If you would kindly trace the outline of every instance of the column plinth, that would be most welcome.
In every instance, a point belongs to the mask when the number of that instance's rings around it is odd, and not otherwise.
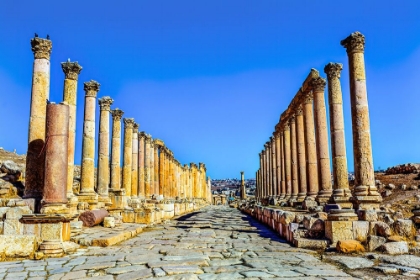
[[[325,66],[324,71],[327,75],[328,83],[328,92],[330,119],[331,145],[332,151],[333,183],[333,192],[330,199],[330,203],[339,204],[342,209],[347,208],[352,208],[351,200],[352,196],[349,188],[348,179],[348,173],[346,151],[344,127],[343,106],[342,94],[340,80],[340,75],[342,68],[342,64],[338,63],[330,63]]]
[[[109,123],[110,107],[114,101],[110,96],[106,96],[99,99],[98,98],[98,102],[100,109],[99,137],[98,150],[97,180],[96,181],[97,183],[98,201],[110,204],[108,190],[110,186],[110,179],[109,156]]]
[[[356,207],[363,209],[378,209],[382,198],[378,192],[375,184],[370,129],[369,113],[367,95],[364,59],[364,55],[365,37],[360,32],[356,32],[341,41],[341,45],[346,48],[349,62],[351,112],[352,116],[353,142],[355,182],[354,195]]]
[[[43,196],[45,159],[45,153],[41,153],[45,144],[46,130],[46,120],[47,100],[49,99],[50,83],[50,56],[52,48],[52,41],[36,37],[31,40],[32,50],[34,54],[31,95],[30,114],[28,138],[28,147],[26,161],[26,172],[24,198],[34,198],[37,205],[35,211],[39,212],[39,203]]]
[[[79,196],[79,201],[86,202],[88,203],[90,208],[94,208],[98,201],[98,196],[94,190],[95,184],[94,166],[95,148],[95,121],[96,99],[97,93],[99,90],[100,84],[97,82],[92,80],[84,83],[85,97],[84,127],[83,130],[82,156],[81,173],[81,182]]]
[[[75,143],[76,123],[76,116],[77,94],[77,90],[78,76],[83,68],[76,62],[72,62],[69,61],[61,63],[62,69],[65,75],[63,94],[63,102],[69,106],[69,122],[68,145],[68,162],[67,185],[67,197],[71,199],[75,197],[73,192],[74,170]]]

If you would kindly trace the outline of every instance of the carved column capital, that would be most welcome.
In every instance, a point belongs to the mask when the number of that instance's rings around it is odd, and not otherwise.
[[[139,127],[139,124],[138,123],[134,123],[133,126],[133,131],[137,131]]]
[[[290,131],[290,126],[289,122],[286,122],[283,127],[283,131]]]
[[[66,61],[68,62],[63,62],[61,63],[62,69],[65,74],[65,79],[76,80],[76,81],[78,80],[78,76],[80,73],[82,69],[82,67],[77,63],[79,62],[74,62]]]
[[[150,144],[152,142],[152,138],[150,134],[145,134],[145,143]]]
[[[145,138],[145,132],[143,131],[139,131],[138,134],[139,140],[141,138]]]
[[[134,118],[124,118],[123,120],[125,127],[125,128],[130,129],[132,129],[134,125],[135,121],[134,123]]]
[[[50,57],[52,49],[52,42],[48,39],[44,39],[37,37],[31,39],[31,45],[35,60],[36,59],[45,59],[50,60]]]
[[[306,104],[312,104],[313,102],[313,96],[312,92],[308,91],[310,92],[306,92],[303,98],[303,103]]]
[[[98,99],[98,103],[101,111],[110,111],[110,107],[112,104],[114,100],[110,97],[109,96],[105,96]]]
[[[84,83],[84,88],[86,96],[92,97],[96,98],[98,92],[100,88],[100,84],[97,82],[93,80],[89,81]]]
[[[364,53],[365,39],[364,35],[357,31],[349,35],[348,37],[341,41],[341,45],[345,48],[346,48],[347,53],[360,52]]]
[[[294,114],[290,116],[288,120],[288,124],[290,125],[294,123],[295,123],[295,115]]]
[[[117,108],[113,110],[111,110],[111,114],[113,118],[113,121],[120,121],[124,113],[123,111]]]
[[[295,110],[295,114],[296,116],[300,116],[303,115],[303,108],[302,104],[301,104],[297,106]]]
[[[343,65],[340,63],[334,63],[330,62],[324,67],[324,71],[327,75],[328,79],[335,78],[340,78],[341,70],[343,69]]]
[[[324,91],[325,89],[326,84],[326,80],[325,79],[321,77],[316,77],[318,78],[315,78],[310,81],[310,85],[313,91]]]

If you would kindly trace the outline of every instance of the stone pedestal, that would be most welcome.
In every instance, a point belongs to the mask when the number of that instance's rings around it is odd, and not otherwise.
[[[378,192],[375,183],[370,130],[370,124],[366,85],[366,81],[364,59],[364,52],[365,38],[360,32],[356,32],[341,41],[341,45],[345,47],[347,51],[349,64],[349,73],[351,109],[352,117],[354,162],[355,182],[354,196],[353,199],[356,206],[361,209],[378,209],[382,198]]]
[[[79,202],[87,202],[90,208],[95,208],[98,201],[98,196],[94,190],[95,183],[94,170],[95,144],[95,120],[96,98],[100,85],[98,82],[92,80],[84,83],[85,97],[84,125],[83,132],[82,154],[81,175],[81,183],[79,197]]]
[[[31,40],[32,50],[34,54],[31,97],[30,114],[28,138],[28,147],[26,161],[26,172],[24,198],[34,198],[37,202],[36,210],[39,210],[39,203],[43,196],[44,178],[45,156],[42,152],[45,142],[46,108],[49,97],[50,83],[50,58],[52,46],[52,42],[47,39],[43,39],[36,37]]]
[[[68,161],[67,184],[67,198],[73,200],[74,196],[73,189],[74,167],[75,145],[76,119],[77,90],[78,76],[83,68],[76,62],[72,62],[68,61],[61,63],[62,69],[65,74],[64,86],[63,95],[63,102],[69,106],[69,119],[68,154]]]
[[[110,202],[108,194],[108,190],[110,186],[110,179],[109,156],[109,123],[110,107],[113,103],[113,99],[107,96],[98,99],[98,102],[100,109],[99,137],[98,150],[97,180],[96,181],[97,183],[98,201],[104,204],[110,205]]]

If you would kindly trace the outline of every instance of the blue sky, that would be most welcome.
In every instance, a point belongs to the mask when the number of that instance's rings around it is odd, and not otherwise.
[[[350,171],[353,165],[347,55],[339,40],[358,30],[366,36],[365,56],[374,161],[375,168],[410,162],[420,162],[420,150],[417,146],[419,136],[418,85],[420,54],[420,1],[414,1],[204,1],[15,1],[0,1],[0,147],[22,153],[26,153],[33,55],[30,49],[30,40],[36,31],[42,38],[49,34],[53,43],[51,62],[51,101],[62,101],[64,75],[59,64],[69,58],[80,63],[83,69],[79,78],[78,94],[76,163],[80,163],[84,93],[83,82],[93,79],[102,84],[98,97],[109,95],[115,100],[114,105],[125,111],[125,117],[134,117],[141,129],[164,141],[181,163],[204,162],[212,178],[240,177],[240,171],[244,169],[246,178],[253,177],[258,167],[258,154],[273,131],[275,125],[311,68],[319,69],[324,77],[323,68],[329,61],[343,63],[342,82],[348,159]]]

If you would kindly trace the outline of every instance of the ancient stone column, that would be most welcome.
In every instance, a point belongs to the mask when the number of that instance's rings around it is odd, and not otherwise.
[[[345,47],[347,51],[349,64],[350,84],[350,93],[352,120],[353,138],[354,167],[355,179],[355,185],[354,194],[358,207],[364,209],[370,209],[368,208],[378,209],[379,205],[382,199],[375,186],[374,169],[372,154],[369,113],[367,95],[364,59],[364,53],[365,37],[360,32],[356,32],[341,41],[341,45]]]
[[[95,120],[96,98],[100,85],[98,82],[92,80],[84,83],[85,97],[84,125],[83,132],[82,153],[81,176],[81,181],[79,197],[79,201],[87,202],[91,205],[97,203],[97,195],[94,190],[95,184],[94,164],[95,150]]]
[[[151,136],[146,134],[145,137],[145,168],[144,172],[145,180],[145,196],[146,198],[150,198],[152,194],[151,185],[151,143],[152,141]]]
[[[124,113],[123,111],[117,108],[118,109],[111,110],[111,114],[113,119],[112,130],[111,156],[111,163],[110,167],[111,175],[111,181],[110,186],[112,190],[121,190],[121,169],[120,165],[121,149],[121,119]]]
[[[46,155],[45,162],[45,179],[41,213],[48,214],[63,214],[69,212],[66,207],[67,199],[67,164],[69,121],[69,106],[64,104],[54,104],[52,103],[47,105],[46,134],[48,141],[45,150]]]
[[[264,179],[260,178],[259,183],[259,190],[260,188],[259,194],[261,198],[263,195],[263,180]],[[263,152],[259,153],[260,169],[259,168],[260,172],[260,174],[263,167]]]
[[[124,126],[124,138],[123,155],[123,159],[122,182],[122,187],[125,191],[125,195],[128,197],[131,197],[131,182],[132,176],[131,178],[132,164],[132,140],[133,134],[134,118],[123,118]]]
[[[138,133],[139,148],[139,152],[138,157],[139,157],[138,162],[138,168],[139,166],[138,175],[138,185],[139,189],[138,194],[139,197],[144,198],[145,194],[145,135],[144,131]]]
[[[297,146],[297,141],[295,117],[293,114],[289,119],[290,127],[291,156],[291,160],[292,182],[292,188],[291,197],[289,201],[294,202],[292,201],[297,201],[297,197],[299,192],[298,163]]]
[[[342,64],[338,63],[330,63],[325,66],[324,71],[327,75],[328,83],[328,94],[330,122],[332,156],[333,178],[333,193],[331,196],[331,202],[338,204],[343,208],[351,208],[353,204],[349,201],[352,197],[349,187],[348,180],[348,174],[345,139],[344,127],[343,104],[340,80],[340,76],[342,68]]]
[[[244,173],[243,171],[239,172],[241,173],[241,198],[242,200],[246,199],[246,191],[245,186]]]
[[[315,130],[314,126],[313,109],[313,97],[311,92],[306,92],[303,106],[304,120],[304,131],[306,143],[305,144],[306,157],[307,171],[307,178],[308,188],[307,197],[315,198],[317,196],[319,187],[318,184],[317,156],[316,151]]]
[[[272,194],[273,196],[277,196],[277,169],[276,150],[276,141],[275,137],[270,137],[271,143],[271,153],[272,171]]]
[[[280,133],[280,134],[281,162],[281,190],[280,199],[284,199],[286,195],[286,175],[285,158],[284,139],[284,131],[282,127]]]
[[[268,169],[269,171],[268,164],[268,149],[267,144],[264,144],[265,149],[263,155],[264,163],[263,161],[264,171],[264,179],[265,183],[264,188],[265,197],[267,197],[270,195],[269,190],[269,176]]]
[[[136,123],[133,124],[132,146],[132,160],[131,181],[131,197],[133,198],[137,198],[138,196],[138,165],[139,155],[138,157],[139,149],[138,131],[139,125]]]
[[[76,119],[77,90],[78,76],[83,68],[76,62],[72,62],[68,61],[61,63],[62,69],[65,74],[64,86],[63,95],[63,102],[69,105],[69,126],[68,149],[68,161],[67,184],[67,197],[70,198],[74,196],[73,189],[74,167],[75,145]]]
[[[304,122],[302,105],[299,105],[296,110],[295,116],[296,120],[296,127],[297,149],[298,159],[299,181],[299,191],[297,201],[301,202],[305,199],[307,192],[307,176],[306,178],[307,171],[305,145]]]
[[[287,121],[284,126],[283,136],[284,138],[284,144],[285,164],[285,171],[286,177],[285,175],[286,190],[286,194],[285,198],[286,200],[290,199],[292,193],[291,162],[291,156],[290,129],[290,125]]]
[[[277,179],[276,185],[277,189],[276,190],[276,195],[279,197],[281,193],[281,151],[280,132],[279,134],[277,130],[275,134],[275,138],[276,146],[275,144],[276,150],[276,154],[275,152],[276,158],[276,181]]]
[[[32,50],[34,54],[31,97],[30,114],[28,140],[28,147],[26,161],[26,173],[24,198],[35,198],[38,205],[43,196],[44,180],[45,153],[41,153],[45,144],[46,130],[46,114],[47,100],[49,99],[50,81],[50,57],[53,43],[49,40],[36,37],[31,40]]]
[[[161,195],[165,197],[165,191],[164,193],[165,185],[165,155],[164,148],[162,147],[160,147],[159,160],[159,195]]]
[[[322,205],[326,204],[332,193],[331,177],[330,162],[328,142],[328,134],[326,114],[326,110],[324,94],[326,82],[324,78],[319,77],[311,80],[310,85],[313,91],[314,105],[315,133],[316,138],[317,156],[318,170],[319,190],[316,201]]]
[[[157,195],[159,195],[159,160],[158,151],[159,147],[155,142],[154,149],[154,191],[155,189],[154,193]]]
[[[191,198],[191,192],[189,170],[189,166],[186,164],[184,164],[185,180],[186,188],[185,186],[186,192],[186,198],[189,199]]]
[[[154,155],[155,155],[154,151],[155,147],[154,141],[152,138],[150,145],[150,151],[149,149],[150,155],[150,172],[149,170],[150,176],[150,191],[151,195],[156,195],[155,182],[155,160]]]
[[[104,96],[106,97],[99,98],[98,102],[100,109],[99,135],[98,152],[97,179],[96,178],[98,196],[99,201],[105,202],[109,201],[108,192],[110,185],[109,153],[109,121],[110,107],[114,100],[108,96]]]

